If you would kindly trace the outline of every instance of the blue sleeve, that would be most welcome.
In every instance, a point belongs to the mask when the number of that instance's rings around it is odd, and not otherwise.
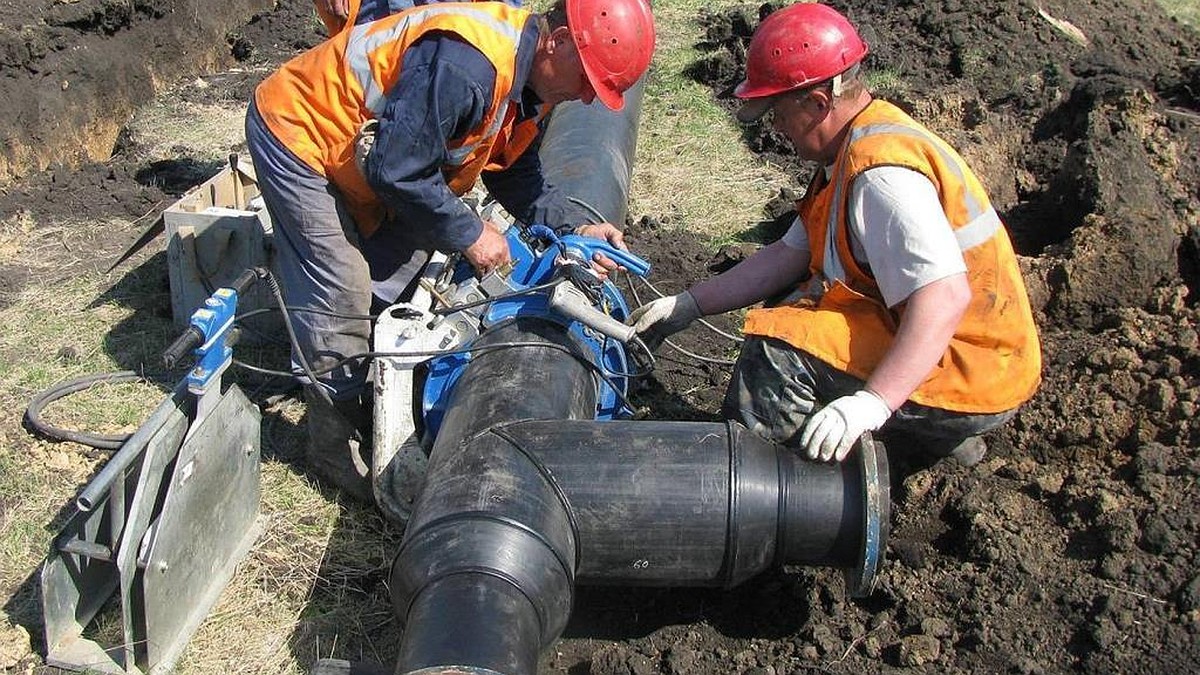
[[[433,34],[409,46],[398,81],[387,94],[386,104],[379,117],[379,127],[366,167],[367,181],[379,197],[393,211],[395,219],[383,226],[403,228],[403,235],[414,247],[461,251],[476,241],[483,225],[474,213],[446,184],[440,168],[448,161],[448,143],[464,135],[481,122],[488,108],[495,80],[495,70],[482,53],[470,45],[445,35]]]
[[[412,8],[416,4],[411,0],[362,0],[355,21],[356,25],[383,18],[392,14]]]
[[[540,132],[534,142],[512,165],[501,171],[483,172],[481,179],[491,195],[511,214],[519,220],[529,224],[545,224],[560,232],[596,220],[570,200],[568,195],[548,182],[543,174],[539,153],[542,136]]]
[[[379,19],[416,6],[451,0],[362,0],[355,23],[360,24]],[[519,8],[523,5],[520,0],[505,0],[506,4]]]

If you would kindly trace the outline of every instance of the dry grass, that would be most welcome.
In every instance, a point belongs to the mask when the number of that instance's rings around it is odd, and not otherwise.
[[[230,101],[225,103],[201,105],[163,98],[153,106],[140,110],[126,127],[131,142],[148,161],[185,156],[198,161],[213,160],[223,161],[229,152],[244,146],[244,123],[246,107],[245,101]],[[185,87],[205,87],[204,80],[197,80]]]
[[[31,436],[21,425],[21,415],[32,396],[59,381],[85,374],[131,369],[158,372],[157,355],[177,333],[170,321],[163,254],[143,253],[111,276],[87,270],[87,249],[76,238],[103,228],[131,232],[146,223],[42,223],[23,216],[0,223],[0,260],[23,260],[35,281],[0,308],[0,456],[0,643],[19,647],[0,651],[0,672],[22,672],[42,659],[29,653],[19,625],[33,635],[32,644],[41,645],[41,611],[36,582],[39,565],[67,513],[64,508],[105,461],[109,454],[72,443],[54,443]],[[394,660],[399,631],[387,597],[386,572],[401,536],[373,511],[343,504],[317,488],[294,466],[302,441],[302,404],[287,399],[263,411],[263,533],[192,641],[177,668],[178,673],[301,673],[318,657],[362,658],[384,663]],[[691,45],[701,37],[693,19],[702,4],[695,0],[656,3],[660,40],[643,110],[630,213],[670,217],[670,223],[719,238],[729,237],[761,218],[761,206],[789,178],[758,163],[742,144],[735,124],[704,87],[688,80],[682,70],[697,56]],[[218,160],[241,145],[243,105],[181,106],[168,97],[141,113],[130,125],[131,138],[148,160],[182,156]],[[160,375],[154,382],[108,385],[75,395],[45,411],[47,421],[69,428],[102,433],[133,431],[180,376]],[[264,361],[239,349],[239,356],[257,364]],[[97,633],[113,632],[111,622]]]

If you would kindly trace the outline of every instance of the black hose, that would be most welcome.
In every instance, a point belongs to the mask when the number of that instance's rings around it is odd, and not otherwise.
[[[35,396],[28,405],[25,415],[28,427],[37,433],[53,440],[74,442],[104,450],[117,450],[129,438],[131,434],[95,434],[65,429],[49,424],[42,419],[41,414],[46,406],[71,394],[87,389],[100,383],[113,382],[146,381],[142,375],[133,371],[120,371],[108,373],[80,376],[57,384]]]

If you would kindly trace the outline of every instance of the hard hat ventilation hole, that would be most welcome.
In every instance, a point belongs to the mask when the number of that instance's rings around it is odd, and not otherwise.
[[[611,38],[610,42],[615,45],[619,43],[618,42],[617,38],[613,37],[615,38]]]

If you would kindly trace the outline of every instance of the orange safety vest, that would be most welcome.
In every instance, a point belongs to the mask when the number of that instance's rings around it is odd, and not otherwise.
[[[354,161],[354,139],[364,122],[377,116],[385,108],[387,92],[399,80],[406,48],[431,32],[453,33],[479,50],[496,69],[491,103],[477,126],[449,143],[441,171],[452,193],[462,196],[472,188],[482,171],[507,169],[530,145],[538,134],[538,122],[549,110],[544,108],[536,118],[517,123],[518,106],[510,104],[520,36],[532,13],[499,2],[455,3],[423,5],[339,32],[324,43],[289,61],[259,85],[254,96],[258,110],[273,135],[300,160],[337,186],[363,236],[370,236],[378,227],[386,210]]]
[[[785,306],[752,310],[747,314],[744,332],[780,339],[846,373],[866,381],[888,350],[898,327],[899,316],[886,307],[874,278],[853,259],[847,215],[850,186],[859,174],[874,167],[897,166],[919,171],[933,183],[963,253],[972,295],[967,309],[939,363],[909,398],[919,404],[964,413],[997,413],[1013,409],[1031,397],[1040,382],[1041,360],[1040,347],[1030,305],[1011,242],[981,183],[954,149],[893,105],[875,100],[854,119],[827,181],[820,170],[797,210],[809,236],[812,274],[823,284],[824,293]]]

